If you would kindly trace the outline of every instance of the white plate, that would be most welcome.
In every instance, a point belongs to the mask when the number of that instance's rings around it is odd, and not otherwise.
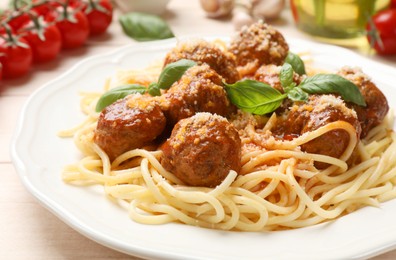
[[[396,200],[383,203],[380,208],[367,207],[334,221],[306,228],[287,231],[256,233],[219,231],[177,224],[155,225],[141,225],[130,220],[126,211],[106,198],[99,186],[85,188],[65,184],[61,179],[61,173],[64,166],[77,161],[81,155],[74,145],[72,139],[59,139],[56,134],[60,130],[69,128],[82,121],[83,116],[79,109],[79,101],[78,90],[101,90],[106,78],[115,74],[118,69],[142,68],[154,61],[163,58],[165,53],[176,44],[174,39],[131,46],[126,46],[111,53],[84,60],[60,77],[42,87],[30,97],[21,114],[11,148],[13,162],[25,186],[39,201],[63,221],[79,232],[103,245],[129,254],[146,258],[167,259],[272,259],[287,258],[314,259],[366,258],[396,248]],[[392,107],[396,108],[396,69],[371,61],[345,49],[294,39],[288,39],[292,51],[311,51],[316,66],[335,70],[343,65],[358,66],[362,67],[385,93]]]

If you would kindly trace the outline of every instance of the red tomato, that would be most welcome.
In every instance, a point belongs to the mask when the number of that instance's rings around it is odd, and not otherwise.
[[[378,13],[372,17],[372,21],[367,25],[368,37],[369,42],[374,44],[372,46],[379,54],[383,55],[387,55],[396,54],[396,9],[388,9]]]
[[[391,3],[390,8],[396,8],[396,0],[392,0]]]
[[[34,11],[39,15],[42,16],[46,16],[46,15],[60,5],[56,2],[46,2],[42,4],[31,9]],[[32,2],[35,3],[39,2],[41,1],[35,0]]]
[[[32,62],[32,51],[28,43],[25,39],[21,38],[17,39],[15,35],[9,36],[3,35],[4,38],[0,37],[0,62],[3,66],[3,74],[4,78],[14,78],[19,77],[25,74],[30,70]]]
[[[68,5],[74,8],[81,8],[87,3],[84,3],[90,0],[69,0]],[[65,2],[68,0],[62,0]]]
[[[33,57],[33,62],[44,62],[52,60],[57,56],[60,51],[62,44],[62,39],[61,34],[59,30],[55,25],[51,25],[44,21],[42,17],[40,17],[36,20],[36,24],[32,21],[24,25],[20,31],[23,33],[23,38],[27,40],[32,49]]]
[[[62,11],[58,9],[59,13],[57,20],[56,25],[61,33],[62,39],[62,47],[65,49],[70,49],[79,47],[83,45],[86,41],[89,35],[89,30],[90,30],[88,21],[86,16],[83,12],[73,8],[69,7],[61,7]],[[66,10],[63,9],[66,8]]]
[[[299,18],[296,5],[295,2],[295,0],[290,0],[290,6],[294,20],[296,21],[294,22],[298,22],[299,20]]]
[[[113,6],[109,0],[94,0],[89,2],[85,9],[85,13],[88,19],[90,27],[90,31],[91,35],[96,35],[101,34],[105,32],[109,26],[112,20],[113,12]]]
[[[30,21],[30,18],[28,14],[26,13],[24,13],[22,14],[17,11],[9,11],[5,13],[4,18],[14,17],[8,23],[8,24],[14,32],[18,31],[23,25]]]
[[[3,75],[2,71],[3,71],[1,62],[0,64],[0,79],[1,81],[3,77],[2,73]]]

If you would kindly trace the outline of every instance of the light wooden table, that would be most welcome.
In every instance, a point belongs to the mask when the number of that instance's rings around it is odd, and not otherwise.
[[[38,203],[23,186],[12,164],[9,152],[9,147],[19,113],[23,105],[31,93],[50,80],[54,79],[82,59],[98,54],[106,52],[134,41],[123,34],[117,19],[114,20],[106,35],[90,39],[84,47],[74,50],[62,52],[57,60],[48,64],[36,66],[28,76],[17,80],[1,82],[0,97],[0,172],[1,176],[0,191],[0,259],[138,259],[115,251],[98,244],[81,235],[62,222]],[[207,19],[199,6],[199,1],[172,0],[164,17],[168,22],[177,36],[196,34],[213,35],[231,35],[235,32],[229,19],[219,20]],[[306,35],[296,30],[292,22],[289,10],[285,10],[282,19],[273,24],[286,35],[299,38],[309,38]],[[396,68],[396,57],[386,58],[371,56],[371,58]],[[376,257],[376,259],[396,259],[396,250]],[[0,0],[0,7],[5,7],[8,0]]]

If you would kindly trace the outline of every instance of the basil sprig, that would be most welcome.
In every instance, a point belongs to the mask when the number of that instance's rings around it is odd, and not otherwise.
[[[338,75],[334,74],[318,74],[311,77],[304,79],[298,87],[310,94],[326,94],[335,93],[340,95],[345,101],[354,103],[361,106],[366,106],[365,100],[360,91],[356,85],[350,81]]]
[[[293,69],[291,64],[285,63],[282,67],[279,78],[285,94],[273,88],[267,84],[252,80],[245,80],[237,82],[233,84],[228,84],[224,83],[227,94],[232,103],[244,111],[259,115],[263,115],[275,111],[282,103],[286,97],[294,101],[307,101],[310,94],[331,94],[329,93],[339,94],[345,101],[354,103],[361,106],[366,106],[364,98],[360,92],[358,87],[350,81],[335,74],[320,74],[304,79],[298,86],[293,80]]]
[[[129,85],[124,85],[116,87],[107,92],[106,92],[101,96],[96,105],[95,110],[97,112],[99,112],[109,105],[115,102],[116,100],[121,99],[132,93],[139,93],[143,94],[147,91],[146,87],[138,84],[127,84]]]
[[[181,60],[169,64],[164,68],[159,77],[158,82],[157,84],[160,89],[169,89],[172,85],[172,84],[180,79],[185,72],[186,71],[190,68],[196,65],[196,62],[189,60],[185,59],[181,59]]]
[[[294,71],[291,64],[285,63],[284,64],[281,69],[279,77],[280,81],[281,84],[283,88],[286,88],[294,83],[293,81],[293,77]]]
[[[309,96],[307,92],[298,87],[295,87],[298,85],[293,81],[294,77],[294,71],[291,64],[285,63],[284,64],[281,69],[280,74],[280,81],[284,91],[287,95],[287,97],[293,101],[307,101]]]
[[[172,31],[168,25],[163,19],[158,16],[149,14],[135,12],[131,12],[120,16],[119,21],[125,34],[130,37],[138,41],[148,41],[164,39],[175,37]]]
[[[148,88],[144,86],[137,84],[132,84],[119,86],[109,90],[100,97],[97,103],[95,108],[96,112],[100,112],[106,107],[114,102],[127,96],[127,95],[139,93],[142,94],[148,93],[153,96],[161,95],[160,89],[168,89],[172,86],[174,82],[178,81],[187,70],[197,64],[194,61],[183,59],[169,64],[162,70],[157,83],[154,82],[150,84]]]
[[[319,74],[305,78],[298,86],[293,79],[294,69],[292,64],[286,63],[282,66],[279,76],[281,85],[283,89],[283,93],[265,83],[249,79],[230,84],[223,82],[224,87],[231,102],[239,108],[252,114],[263,115],[275,111],[282,103],[285,98],[289,98],[293,101],[307,101],[310,94],[338,94],[347,102],[351,102],[361,106],[366,106],[365,100],[357,86],[350,81],[336,74]],[[183,59],[167,65],[162,71],[157,82],[151,83],[148,88],[140,85],[134,84],[122,86],[112,89],[101,96],[96,107],[96,111],[99,112],[117,100],[133,93],[148,93],[153,96],[161,95],[161,89],[168,89],[172,86],[174,82],[178,81],[189,68],[197,64],[193,61]]]
[[[274,88],[267,84],[258,81],[252,80],[246,79],[248,80],[239,81],[233,84],[224,83],[226,91],[231,102],[241,109],[247,112],[260,115],[266,114],[271,112],[278,108],[287,95],[283,94]]]
[[[298,55],[291,52],[288,52],[288,55],[286,56],[285,63],[287,63],[291,65],[294,71],[300,75],[302,75],[306,74],[305,66],[303,61],[302,60]]]

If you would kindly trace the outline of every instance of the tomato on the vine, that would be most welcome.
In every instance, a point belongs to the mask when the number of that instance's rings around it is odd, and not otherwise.
[[[372,47],[380,54],[385,55],[389,55],[396,54],[396,9],[390,9],[381,11],[372,17],[371,21],[367,24],[367,33],[368,31],[367,37]]]
[[[2,80],[3,76],[3,70],[1,62],[0,64],[0,80]]]
[[[57,56],[61,49],[62,43],[62,39],[61,34],[58,28],[54,25],[52,25],[44,21],[43,17],[33,17],[33,20],[23,26],[19,32],[23,35],[23,38],[27,40],[32,48],[33,58],[33,62],[44,62],[52,60]]]
[[[30,17],[29,17],[28,13],[19,13],[19,11],[7,11],[3,16],[4,18],[13,17],[8,23],[8,24],[11,28],[13,32],[17,32],[24,24],[30,21]]]
[[[89,22],[91,35],[96,35],[104,33],[107,29],[112,21],[113,13],[113,6],[109,0],[89,0],[85,7],[83,9],[86,15]]]
[[[390,8],[396,8],[396,0],[391,0]]]
[[[55,2],[54,3],[50,2],[45,2],[40,5],[32,8],[32,10],[36,12],[38,16],[45,16],[55,8],[60,5]],[[33,3],[36,3],[40,1],[34,0]]]
[[[25,74],[30,70],[32,62],[32,52],[31,48],[26,40],[15,35],[10,34],[0,36],[0,62],[3,66],[3,74],[4,78],[16,78]]]
[[[73,8],[65,6],[61,6],[63,7],[58,7],[58,16],[56,19],[56,25],[61,33],[62,39],[62,47],[65,49],[70,49],[82,46],[86,41],[89,35],[90,30],[88,21],[86,16],[83,12]]]

